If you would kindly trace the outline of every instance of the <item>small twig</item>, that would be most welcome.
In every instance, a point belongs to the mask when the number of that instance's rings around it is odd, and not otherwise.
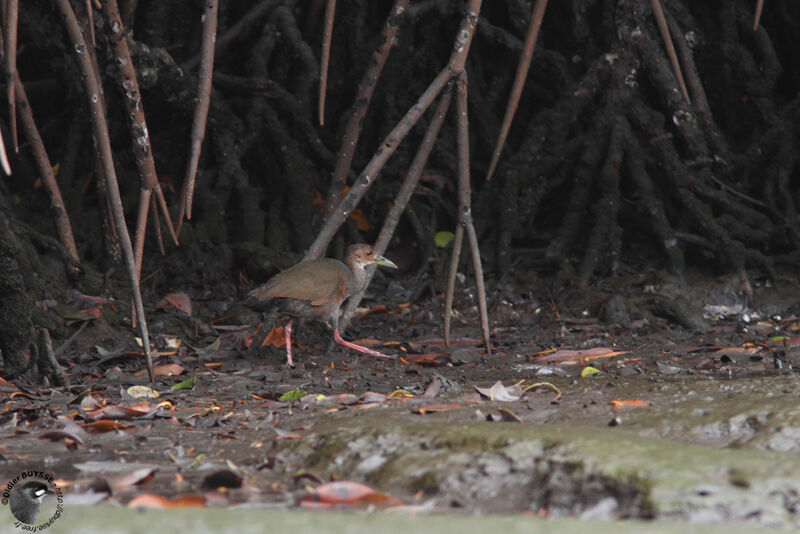
[[[696,106],[705,119],[709,124],[713,124],[713,119],[704,89],[696,68],[691,51],[675,19],[667,13],[667,21],[670,32],[675,38],[681,62],[684,67],[688,84],[692,91],[692,96]]]
[[[214,60],[214,43],[217,29],[218,9],[218,0],[207,0],[204,5],[203,26],[201,53],[202,58],[198,75],[198,93],[191,133],[191,141],[190,155],[186,170],[178,215],[175,225],[176,233],[179,234],[184,215],[190,221],[192,213],[192,203],[197,169],[199,161],[208,113],[212,83],[212,75]]]
[[[73,273],[77,272],[80,260],[72,230],[72,226],[49,158],[33,117],[24,87],[18,76],[14,76],[16,97],[23,130],[33,153],[36,164],[43,183],[50,197],[56,228],[61,242],[68,252],[75,264],[67,269]]]
[[[85,0],[85,6],[87,20],[88,22],[86,26],[89,31],[89,42],[92,47],[96,46],[96,37],[94,27],[94,18],[92,0]],[[97,5],[97,10],[101,9],[101,6]],[[95,0],[95,4],[98,4],[97,0]]]
[[[385,23],[378,48],[373,52],[371,61],[359,85],[351,113],[346,126],[328,193],[325,209],[325,218],[329,217],[334,208],[338,205],[352,161],[361,131],[361,124],[365,116],[382,70],[387,60],[399,27],[400,18],[408,5],[408,0],[395,0],[394,5]]]
[[[118,68],[117,79],[123,94],[135,159],[140,176],[141,186],[134,249],[137,272],[140,276],[143,253],[147,216],[150,205],[150,197],[153,191],[161,190],[157,177],[150,139],[138,82],[126,38],[126,30],[123,24],[116,0],[106,0],[103,7],[111,32],[111,40],[114,45]],[[164,203],[163,215],[167,222],[167,226],[175,244],[179,243],[167,209]],[[160,243],[162,251],[164,245]]]
[[[70,40],[82,73],[81,77],[87,96],[98,154],[105,175],[108,195],[123,254],[128,272],[145,355],[149,380],[154,382],[150,344],[133,251],[125,217],[113,162],[113,158],[107,126],[105,112],[100,95],[100,89],[91,60],[87,52],[87,46],[74,13],[68,0],[57,0]]]
[[[324,118],[326,91],[331,45],[334,21],[335,16],[336,0],[327,0],[324,23],[323,36],[321,46],[320,69],[319,94],[318,105],[318,119],[320,126],[324,125]]]
[[[452,91],[446,90],[441,96],[425,135],[400,187],[384,222],[374,246],[379,255],[384,253],[399,221],[407,206],[425,167],[451,102]],[[376,270],[374,267],[367,270],[367,281],[363,290],[351,296],[347,301],[340,323],[340,330],[346,329],[350,318],[363,298],[365,292],[371,281]]]
[[[274,7],[282,3],[286,2],[286,0],[260,0],[262,1],[255,5],[238,20],[217,37],[215,41],[215,56],[219,56],[226,47],[237,38],[246,30]],[[201,54],[197,54],[180,64],[180,69],[187,73],[194,69],[200,62],[201,58]]]
[[[463,70],[457,80],[455,88],[457,99],[457,138],[458,170],[459,228],[465,228],[470,249],[475,280],[482,332],[487,354],[492,353],[490,340],[486,296],[478,242],[471,215],[471,196],[469,150],[468,106],[467,101],[467,74]],[[445,341],[449,347],[449,335],[445,336]],[[446,324],[445,330],[449,334],[449,328]],[[455,266],[458,261],[456,256]]]
[[[450,347],[450,335],[452,312],[452,306],[455,288],[455,284],[461,248],[462,248],[464,233],[464,227],[459,224],[454,233],[453,247],[449,269],[446,290],[444,310],[444,339],[446,347]]]
[[[38,368],[43,377],[52,378],[56,386],[63,386],[67,384],[67,379],[63,369],[57,361],[53,350],[52,341],[49,332],[45,327],[40,330],[40,336]]]
[[[757,0],[754,17],[753,31],[757,30],[759,25],[764,3],[764,0]]]
[[[18,24],[18,10],[19,4],[18,0],[5,0],[5,23],[4,34],[5,38],[4,43],[6,84],[7,90],[7,99],[9,107],[9,126],[11,133],[12,146],[15,153],[19,153],[18,137],[16,117],[15,79],[18,77],[16,67]]]
[[[8,158],[6,149],[5,144],[5,140],[0,129],[0,166],[6,174],[6,175],[11,176],[12,172]]]
[[[547,5],[547,0],[537,0],[533,10],[522,52],[518,61],[517,70],[507,105],[504,117],[486,177],[487,182],[491,179],[500,157],[510,129],[511,124],[515,115],[531,62],[540,29]]]
[[[305,259],[319,258],[323,255],[335,233],[348,217],[374,181],[381,169],[445,86],[449,80],[463,71],[477,22],[482,0],[469,0],[466,13],[455,39],[453,50],[448,64],[435,78],[415,103],[386,137],[356,181],[325,223],[305,255]]]
[[[138,6],[138,0],[123,0],[121,10],[120,8],[121,16],[122,20],[126,27],[133,28],[134,26],[135,13]]]
[[[166,253],[164,246],[161,229],[160,221],[158,215],[157,196],[150,196],[151,207],[150,212],[152,215],[154,229],[156,236],[156,240],[161,254],[163,257]],[[138,267],[141,276],[141,264]],[[166,218],[169,224],[170,219]]]
[[[83,321],[78,329],[61,345],[55,350],[54,355],[57,357],[61,355],[72,343],[90,323],[90,321]]]
[[[667,54],[683,96],[687,103],[691,105],[691,103],[678,60],[672,41],[664,13],[661,6],[660,0],[651,0],[654,17],[662,37]]]
[[[144,187],[141,187],[139,193],[139,199],[137,217],[135,230],[134,249],[134,254],[137,276],[141,279],[141,270],[143,258],[144,241],[145,239],[148,216],[151,204],[150,200],[152,197],[151,191]],[[153,215],[157,217],[156,213]]]

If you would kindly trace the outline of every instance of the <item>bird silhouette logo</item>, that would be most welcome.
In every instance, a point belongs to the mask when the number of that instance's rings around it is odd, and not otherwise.
[[[45,497],[54,492],[44,483],[37,480],[33,480],[27,482],[16,488],[11,493],[9,501],[10,509],[15,518],[22,523],[31,525],[35,525],[40,513],[42,502]]]

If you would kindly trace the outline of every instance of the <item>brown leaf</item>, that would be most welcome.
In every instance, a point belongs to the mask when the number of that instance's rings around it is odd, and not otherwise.
[[[441,403],[435,404],[424,405],[414,409],[412,409],[412,413],[421,414],[436,413],[448,411],[461,407],[461,405],[456,403],[449,403],[447,404]]]
[[[110,419],[115,420],[120,419],[124,420],[137,418],[151,415],[162,407],[171,406],[169,402],[156,403],[142,402],[126,406],[111,405],[86,413],[85,417],[91,420]]]
[[[168,311],[176,310],[180,310],[190,316],[192,315],[192,306],[190,297],[186,294],[182,292],[177,293],[172,293],[165,296],[157,303],[157,308]]]
[[[137,469],[128,473],[107,479],[109,486],[115,491],[119,491],[127,489],[135,485],[152,480],[153,476],[158,469],[156,468],[147,467]]]
[[[123,430],[135,428],[135,427],[121,423],[120,422],[106,419],[102,419],[90,423],[86,423],[81,425],[86,431],[93,433],[103,433],[115,430]]]
[[[445,353],[428,353],[424,354],[405,354],[400,359],[402,363],[409,364],[415,364],[428,367],[435,367],[446,363],[450,360],[450,356]]]
[[[144,494],[138,496],[129,502],[127,506],[130,508],[137,508],[141,509],[156,508],[196,507],[204,507],[206,503],[205,497],[201,496],[188,496],[172,499],[168,499],[164,497],[152,494]]]
[[[375,504],[396,506],[404,503],[398,499],[385,493],[378,492],[363,484],[351,481],[337,481],[318,486],[312,493],[301,500],[301,505],[312,507],[319,504],[332,505],[337,504],[354,505]]]
[[[628,400],[611,400],[608,404],[612,405],[615,412],[625,407],[645,407],[650,406],[650,403],[646,401],[637,399],[630,399]]]

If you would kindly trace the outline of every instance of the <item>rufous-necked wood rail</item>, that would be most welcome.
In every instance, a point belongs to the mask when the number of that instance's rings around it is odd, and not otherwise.
[[[371,246],[365,244],[351,245],[347,250],[344,262],[329,258],[323,258],[303,261],[284,271],[277,274],[261,286],[249,292],[244,304],[253,309],[264,310],[276,304],[282,313],[293,318],[309,318],[329,323],[333,329],[333,337],[335,342],[343,346],[374,357],[385,358],[394,358],[379,352],[344,340],[339,333],[339,321],[342,303],[353,294],[365,288],[367,277],[365,267],[371,264],[397,268],[395,264],[377,253]],[[287,366],[294,366],[291,347],[292,319],[284,327],[286,348]]]

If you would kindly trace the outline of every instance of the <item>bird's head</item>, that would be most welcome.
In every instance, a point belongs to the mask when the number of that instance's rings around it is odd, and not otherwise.
[[[53,493],[47,485],[39,481],[29,481],[23,485],[18,491],[23,491],[30,499],[35,500],[41,503],[44,497],[49,494]]]
[[[351,263],[362,267],[372,264],[374,264],[391,268],[397,268],[396,264],[390,260],[378,254],[371,246],[364,244],[357,245],[353,245],[348,248],[347,257],[347,263]]]

